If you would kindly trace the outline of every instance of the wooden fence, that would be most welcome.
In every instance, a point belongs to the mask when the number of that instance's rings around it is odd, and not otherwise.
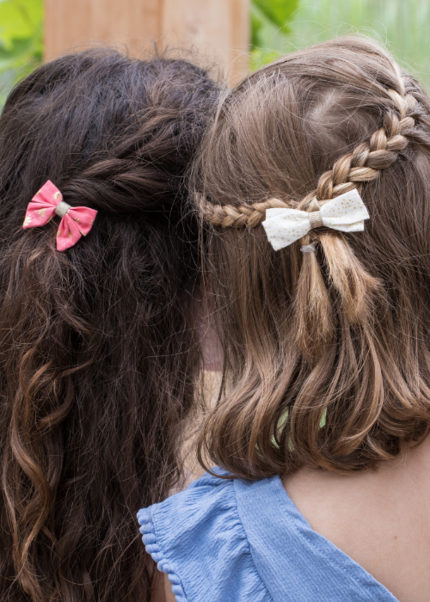
[[[160,50],[166,47],[190,49],[195,52],[194,58],[203,65],[218,64],[232,83],[245,75],[248,69],[249,23],[249,0],[45,0],[45,59],[50,60],[73,48],[81,49],[99,43],[105,43],[128,48],[131,53],[143,57],[155,42]]]

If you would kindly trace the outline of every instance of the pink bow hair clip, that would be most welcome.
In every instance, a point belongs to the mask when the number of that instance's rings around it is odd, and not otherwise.
[[[42,226],[46,224],[53,218],[54,214],[62,217],[57,234],[57,251],[63,251],[75,245],[82,236],[86,236],[91,229],[98,211],[85,207],[72,207],[63,201],[62,194],[54,184],[48,180],[44,185],[36,194],[28,205],[23,227],[24,229]]]

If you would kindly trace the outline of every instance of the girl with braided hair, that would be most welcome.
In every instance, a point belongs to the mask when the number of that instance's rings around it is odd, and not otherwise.
[[[195,165],[196,207],[207,227],[205,274],[224,353],[224,386],[216,406],[208,417],[200,441],[200,454],[210,472],[179,495],[138,513],[144,543],[162,571],[168,574],[177,601],[200,602],[343,602],[347,601],[424,602],[430,599],[428,560],[430,556],[430,437],[430,100],[416,80],[401,70],[386,50],[364,39],[341,38],[287,56],[249,76],[223,100]]]
[[[0,601],[7,602],[160,602],[165,596],[153,578],[155,565],[142,547],[135,525],[135,515],[143,500],[148,504],[164,499],[180,476],[180,428],[194,404],[193,381],[200,362],[199,341],[195,326],[198,300],[199,268],[198,220],[186,207],[188,192],[186,174],[220,95],[208,73],[186,61],[159,57],[138,61],[102,48],[66,56],[42,66],[15,87],[7,101],[0,119],[0,449],[1,478],[0,513]]]

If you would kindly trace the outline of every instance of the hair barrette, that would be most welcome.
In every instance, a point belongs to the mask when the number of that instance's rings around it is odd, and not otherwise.
[[[75,245],[82,236],[86,236],[91,229],[98,211],[85,207],[72,207],[63,201],[62,194],[54,184],[48,180],[44,185],[36,194],[28,205],[25,218],[23,225],[24,229],[42,226],[46,225],[56,214],[61,218],[57,234],[57,250],[63,251]]]
[[[344,232],[355,232],[364,230],[364,220],[369,219],[368,212],[357,189],[352,190],[324,203],[318,211],[309,212],[286,208],[271,208],[266,210],[266,219],[262,223],[270,243],[275,250],[283,248],[302,238],[313,229],[322,226]]]

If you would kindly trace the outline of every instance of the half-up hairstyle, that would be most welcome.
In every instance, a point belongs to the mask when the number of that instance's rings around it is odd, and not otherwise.
[[[430,417],[430,172],[430,100],[415,79],[403,72],[384,49],[366,40],[344,37],[289,55],[251,75],[224,100],[195,168],[196,204],[209,231],[206,267],[225,355],[225,374],[229,387],[208,420],[200,442],[201,453],[237,475],[247,478],[283,475],[305,465],[346,473],[371,467],[398,454],[402,443],[419,442],[426,432]],[[275,253],[261,225],[268,209],[282,207],[313,211],[326,201],[357,188],[370,215],[363,232],[346,234],[322,227],[313,228],[304,238]],[[309,244],[315,252],[299,252]]]
[[[154,567],[146,556],[135,525],[137,509],[165,498],[178,477],[178,429],[193,404],[193,380],[200,361],[194,326],[199,270],[197,220],[184,209],[188,195],[185,176],[218,99],[218,89],[206,72],[185,61],[159,57],[147,61],[133,60],[107,49],[68,55],[38,69],[11,91],[0,120],[0,454],[1,476],[0,517],[0,599],[10,602],[149,602]],[[65,253],[56,251],[57,216],[42,228],[21,229],[28,203],[48,178],[59,188],[66,203],[99,211],[90,233]]]

